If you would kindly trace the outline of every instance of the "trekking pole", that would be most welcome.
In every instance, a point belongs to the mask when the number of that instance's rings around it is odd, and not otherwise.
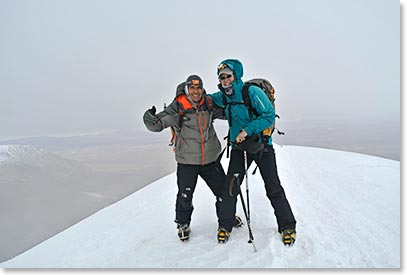
[[[247,210],[249,222],[250,220],[250,212],[249,195],[249,191],[248,178],[248,174],[247,172],[248,168],[247,153],[248,152],[244,151],[244,164],[245,172],[246,188],[247,206]]]
[[[245,216],[248,228],[249,234],[249,238],[248,243],[252,243],[254,251],[254,252],[258,252],[257,251],[254,241],[254,237],[252,233],[251,225],[250,224],[250,220],[245,204],[242,192],[241,191],[240,184],[240,180],[238,172],[237,174],[234,174],[234,176],[239,186],[239,193],[242,206]]]

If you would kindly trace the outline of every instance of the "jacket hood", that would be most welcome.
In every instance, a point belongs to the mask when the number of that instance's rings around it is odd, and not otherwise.
[[[241,91],[244,84],[242,80],[243,74],[243,66],[241,62],[239,60],[235,59],[226,59],[219,64],[218,69],[218,70],[223,66],[221,65],[225,64],[233,71],[235,78],[235,79],[232,84],[234,91],[237,92]],[[218,87],[220,91],[224,92],[224,90],[222,87],[220,83],[219,82]]]
[[[219,64],[218,68],[220,68],[222,64],[225,64],[234,72],[235,78],[241,79],[243,76],[243,66],[241,62],[239,60],[235,59],[226,59]]]
[[[179,84],[178,85],[176,89],[176,97],[177,97],[183,94],[187,94],[186,85],[186,81],[183,82]]]

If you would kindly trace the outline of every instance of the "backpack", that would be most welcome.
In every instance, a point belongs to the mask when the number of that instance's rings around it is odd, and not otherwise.
[[[250,115],[258,117],[259,115],[252,105],[249,95],[249,87],[253,85],[259,87],[264,92],[271,103],[275,111],[275,90],[271,83],[267,79],[255,78],[257,79],[252,79],[245,82],[242,90],[242,94],[244,103],[248,109]],[[263,130],[263,135],[270,137],[273,133],[276,128],[275,125],[276,122],[274,121],[273,125]],[[280,132],[277,128],[278,135],[284,135],[284,132]],[[274,114],[276,118],[280,118],[278,114]]]
[[[275,90],[271,83],[267,79],[257,78],[256,79],[252,79],[244,82],[244,85],[242,91],[243,102],[239,103],[228,103],[231,104],[244,104],[248,109],[251,119],[253,116],[258,117],[259,115],[258,113],[252,105],[249,95],[249,87],[253,85],[258,87],[264,92],[271,103],[275,111]],[[275,126],[275,120],[273,125],[263,130],[262,134],[264,139],[268,139],[273,133],[276,128],[279,135],[284,135],[285,133],[278,130]],[[227,106],[226,100],[226,96],[227,95],[223,94],[223,98],[224,106]],[[275,118],[280,118],[279,115],[275,114]]]

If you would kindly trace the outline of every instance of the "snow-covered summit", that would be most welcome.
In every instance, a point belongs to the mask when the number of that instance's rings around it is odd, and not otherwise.
[[[7,160],[10,156],[9,152],[8,154],[9,146],[10,145],[0,145],[0,162]]]
[[[254,253],[251,245],[247,243],[248,237],[247,227],[234,230],[228,243],[219,245],[216,240],[217,225],[213,195],[203,181],[199,180],[194,197],[194,212],[191,225],[192,231],[190,242],[182,243],[178,239],[173,221],[176,191],[176,173],[171,174],[159,180],[106,208],[15,258],[0,265],[6,268],[400,268],[400,162],[361,154],[315,148],[291,146],[275,146],[279,174],[297,221],[297,241],[293,247],[284,247],[278,233],[273,210],[265,195],[264,186],[259,173],[251,175],[254,165],[249,170],[251,224],[258,252]],[[240,204],[238,200],[238,214],[244,217]],[[227,168],[227,159],[223,159],[223,166]]]
[[[46,151],[42,149],[35,146],[27,145],[0,145],[0,165],[5,164],[22,164],[39,167],[45,168],[50,166],[55,167],[55,166],[64,167],[75,167],[75,162],[65,159],[54,153]]]
[[[2,156],[4,160],[8,160],[24,158],[38,156],[44,154],[44,150],[28,145],[0,145],[0,156]]]

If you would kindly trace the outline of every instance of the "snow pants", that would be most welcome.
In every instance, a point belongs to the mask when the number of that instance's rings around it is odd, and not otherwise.
[[[264,182],[267,196],[271,203],[277,220],[279,233],[288,228],[295,229],[296,221],[278,176],[274,149],[272,145],[266,145],[266,146],[262,153],[253,155],[247,154],[248,168],[254,160],[257,164]],[[240,150],[232,149],[231,154],[228,171],[224,188],[225,191],[222,197],[222,201],[219,212],[219,227],[223,227],[231,233],[235,217],[237,198],[239,195],[240,187],[233,178],[235,174],[239,173],[239,181],[241,185],[245,174],[244,159],[244,152]]]
[[[215,204],[217,216],[219,217],[218,213],[219,209],[220,201],[226,176],[220,162],[216,161],[205,165],[191,165],[178,163],[177,168],[177,180],[178,190],[176,202],[176,215],[175,222],[181,224],[190,224],[192,212],[194,208],[192,203],[193,195],[199,175],[207,184],[216,198]]]

